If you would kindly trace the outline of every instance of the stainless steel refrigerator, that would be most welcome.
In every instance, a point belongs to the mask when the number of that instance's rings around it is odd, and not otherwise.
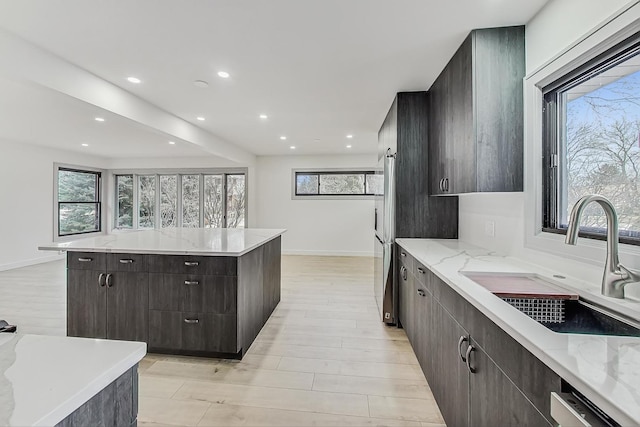
[[[381,158],[375,173],[380,176],[379,180],[382,184],[375,197],[375,236],[374,245],[375,275],[374,290],[375,296],[383,322],[390,324],[396,324],[396,297],[394,297],[394,256],[395,222],[395,154],[389,149],[385,155]]]

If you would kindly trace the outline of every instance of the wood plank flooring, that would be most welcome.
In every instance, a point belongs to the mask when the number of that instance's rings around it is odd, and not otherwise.
[[[140,426],[404,426],[428,427],[444,426],[443,420],[403,330],[384,326],[379,320],[372,287],[373,264],[371,258],[343,257],[283,256],[282,300],[243,360],[235,361],[149,354],[140,363],[140,408],[138,420]],[[18,323],[20,332],[64,335],[65,331],[65,275],[63,262],[55,262],[0,273],[0,317]]]

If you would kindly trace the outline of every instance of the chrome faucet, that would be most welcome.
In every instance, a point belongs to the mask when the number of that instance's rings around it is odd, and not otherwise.
[[[585,208],[590,202],[596,202],[602,207],[605,212],[607,220],[607,254],[602,282],[602,295],[614,298],[624,298],[624,287],[629,283],[640,282],[640,271],[628,269],[619,263],[619,254],[618,218],[614,207],[608,199],[599,195],[587,195],[579,199],[573,207],[571,213],[565,241],[565,244],[576,245],[579,231],[579,225],[580,219]]]

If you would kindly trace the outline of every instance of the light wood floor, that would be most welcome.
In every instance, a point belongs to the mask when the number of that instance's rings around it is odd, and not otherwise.
[[[283,261],[282,300],[243,360],[233,361],[148,354],[140,364],[140,397],[139,426],[405,426],[432,427],[445,425],[403,330],[384,326],[379,320],[372,289],[373,267],[371,258],[284,256]],[[65,275],[63,262],[55,262],[0,273],[0,316],[18,324],[20,332],[64,335],[65,331]]]

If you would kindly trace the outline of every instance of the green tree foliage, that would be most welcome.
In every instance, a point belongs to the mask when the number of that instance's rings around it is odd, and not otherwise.
[[[100,219],[98,194],[99,182],[99,174],[86,172],[81,172],[65,170],[58,170],[58,177],[59,224],[59,234],[64,235],[94,231],[100,230]]]

